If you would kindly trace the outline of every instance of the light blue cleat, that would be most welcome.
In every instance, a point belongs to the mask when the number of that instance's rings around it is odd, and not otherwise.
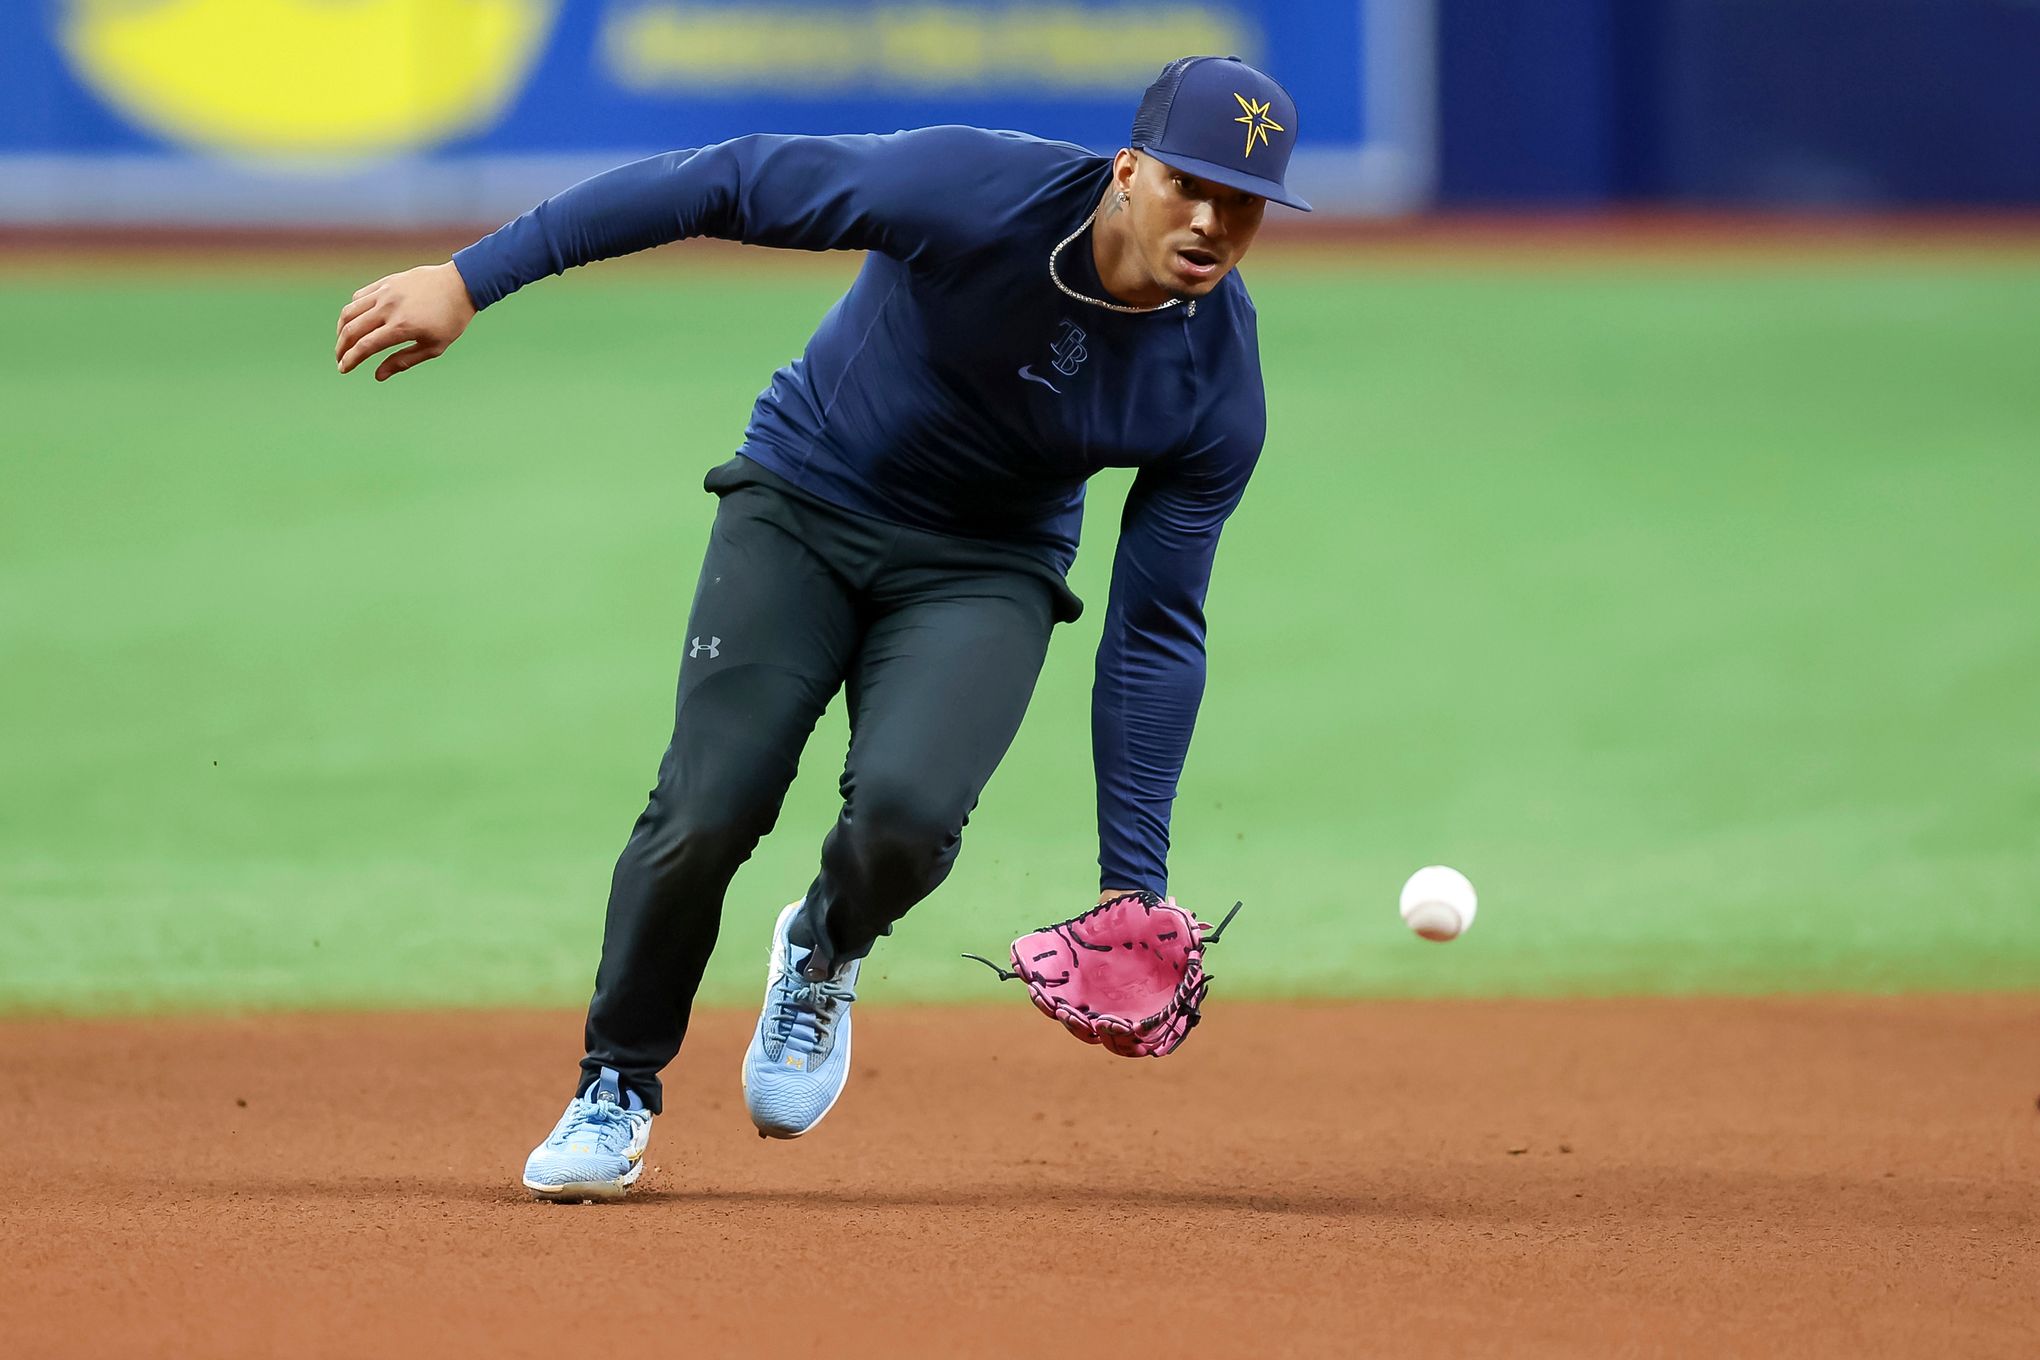
[[[743,1080],[747,1108],[762,1137],[794,1139],[810,1131],[833,1107],[846,1084],[851,1062],[851,1006],[860,961],[849,961],[824,978],[808,978],[803,971],[812,951],[791,945],[787,932],[802,903],[796,902],[781,912],[774,929],[763,1010],[744,1063]]]
[[[523,1174],[523,1185],[540,1199],[570,1203],[621,1199],[640,1175],[653,1117],[636,1093],[622,1088],[617,1071],[604,1067],[588,1090],[572,1099],[554,1130],[529,1156]]]

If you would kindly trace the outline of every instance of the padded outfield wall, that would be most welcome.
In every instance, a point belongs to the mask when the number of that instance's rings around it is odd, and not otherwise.
[[[1122,144],[1138,94],[1166,61],[1189,52],[1234,52],[1277,72],[1306,114],[1292,182],[1332,210],[1395,211],[1422,205],[1432,194],[1430,0],[1209,0],[1166,6],[1115,0],[1056,3],[605,0],[37,0],[0,9],[0,223],[412,226],[499,220],[572,181],[628,158],[758,132],[884,131],[945,121],[1017,128],[1110,151]]]
[[[1447,203],[1479,205],[1586,205],[1614,201],[1861,211],[1916,206],[1996,207],[2040,204],[2040,4],[2033,0],[1438,0],[1439,197]]]
[[[1122,141],[1133,96],[1168,58],[1195,51],[1237,52],[1276,71],[1305,110],[1295,178],[1308,197],[1333,211],[1395,213],[1432,206],[1590,206],[1612,203],[1849,209],[2040,204],[2040,5],[2031,0],[1201,0],[1167,7],[1135,0],[22,0],[0,7],[0,224],[419,226],[499,220],[567,182],[626,158],[756,131],[878,131],[944,120],[1017,127],[1110,150]]]

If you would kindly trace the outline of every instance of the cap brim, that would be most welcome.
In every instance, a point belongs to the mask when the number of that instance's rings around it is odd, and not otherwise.
[[[1257,195],[1279,204],[1305,212],[1313,211],[1310,204],[1287,190],[1279,182],[1245,173],[1233,168],[1199,159],[1161,152],[1147,147],[1138,147],[1142,152],[1173,168],[1228,187]]]

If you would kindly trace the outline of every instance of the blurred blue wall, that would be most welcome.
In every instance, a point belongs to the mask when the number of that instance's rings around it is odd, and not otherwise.
[[[1444,201],[1464,205],[1589,205],[1611,201],[1661,201],[1675,204],[1853,207],[2040,204],[2040,0],[1439,0],[1439,188]]]
[[[620,158],[759,130],[882,130],[950,119],[1016,127],[1114,149],[1139,91],[1163,61],[1186,50],[1240,51],[1281,75],[1303,111],[1293,182],[1331,211],[1398,212],[1429,205],[1907,206],[2040,204],[2040,0],[1189,0],[1165,7],[1148,0],[0,0],[0,222],[403,224],[492,221]]]
[[[1430,48],[1433,0],[866,0],[0,0],[0,222],[381,225],[499,220],[577,178],[634,156],[757,132],[885,131],[948,121],[1018,128],[1111,151],[1123,143],[1140,93],[1167,61],[1190,52],[1237,53],[1280,75],[1302,111],[1292,184],[1330,209],[1389,211],[1424,205],[1432,189]]]

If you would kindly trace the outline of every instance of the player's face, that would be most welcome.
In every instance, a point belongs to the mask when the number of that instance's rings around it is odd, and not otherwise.
[[[1260,227],[1267,202],[1263,197],[1217,184],[1174,169],[1146,154],[1121,152],[1133,161],[1130,176],[1121,176],[1129,196],[1127,207],[1148,272],[1160,289],[1186,299],[1208,295],[1245,255]]]

